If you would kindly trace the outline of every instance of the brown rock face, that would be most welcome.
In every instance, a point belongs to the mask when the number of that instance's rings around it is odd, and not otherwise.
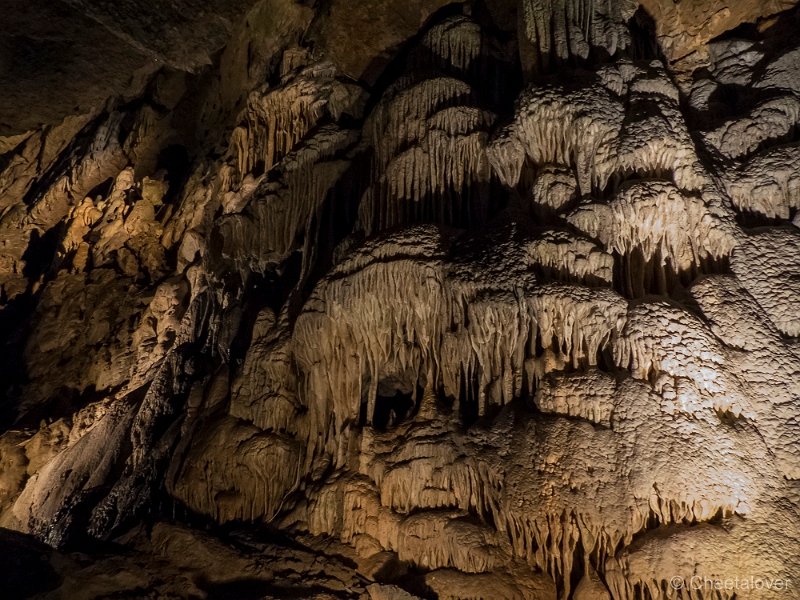
[[[4,0],[4,27],[0,37],[0,136],[10,136],[48,125],[55,125],[68,115],[84,114],[103,106],[108,97],[126,95],[129,99],[140,94],[142,85],[157,71],[166,65],[174,69],[192,71],[211,64],[213,56],[224,47],[252,4],[253,0],[220,0],[211,2],[194,0],[158,0],[150,2],[91,0]]]
[[[655,20],[657,33],[660,45],[666,57],[673,63],[687,61],[690,69],[700,61],[707,60],[707,44],[716,37],[743,24],[752,24],[760,28],[768,27],[773,21],[774,16],[791,9],[797,4],[791,0],[780,0],[729,2],[722,0],[646,0],[641,4]]]
[[[346,0],[331,1],[327,14],[319,20],[319,40],[326,53],[339,67],[344,75],[373,84],[407,41],[416,34],[435,11],[448,4],[445,0],[412,0],[402,3],[388,3],[382,0],[369,0],[355,4]]]
[[[797,597],[800,578],[800,72],[799,10],[790,2],[536,0],[450,3],[435,0],[343,2],[161,0],[149,3],[70,0],[64,3],[10,3],[0,53],[0,516],[0,546],[10,558],[0,588],[14,598],[498,598],[544,600],[730,600]]]

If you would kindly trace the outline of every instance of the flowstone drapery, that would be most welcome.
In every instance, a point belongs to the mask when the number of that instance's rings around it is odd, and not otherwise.
[[[758,13],[713,2],[561,0],[484,3],[368,2],[361,8],[378,23],[370,46],[347,58],[339,0],[322,7],[284,0],[260,0],[245,13],[211,66],[192,74],[166,67],[142,76],[141,86],[85,114],[2,139],[0,159],[0,292],[5,394],[0,439],[0,525],[39,539],[3,532],[0,541],[46,574],[17,584],[44,597],[135,597],[502,598],[597,600],[794,598],[800,590],[800,472],[800,57],[797,8],[777,2]],[[708,36],[687,25],[683,11],[705,15]],[[121,14],[98,14],[86,13],[113,30]],[[765,582],[758,588],[714,584],[749,579]],[[126,23],[119,39],[136,36]]]

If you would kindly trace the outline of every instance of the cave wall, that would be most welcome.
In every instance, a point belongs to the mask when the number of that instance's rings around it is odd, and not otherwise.
[[[781,598],[800,575],[800,424],[800,47],[795,35],[800,15],[793,2],[529,0],[518,2],[223,2],[159,1],[145,7],[88,1],[11,6],[15,34],[3,33],[0,120],[0,333],[3,397],[0,406],[0,525],[39,539],[5,536],[2,542],[52,566],[41,579],[43,597],[96,597],[139,590],[152,597],[530,598],[534,599]],[[714,589],[713,582],[751,577],[784,584],[777,589]]]

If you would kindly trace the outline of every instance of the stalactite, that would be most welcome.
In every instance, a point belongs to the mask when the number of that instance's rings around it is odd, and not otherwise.
[[[267,171],[289,152],[303,139],[325,112],[331,110],[329,104],[338,84],[335,80],[336,69],[332,64],[319,63],[311,65],[273,91],[267,89],[251,93],[242,115],[243,124],[234,131],[231,142],[237,157],[237,167],[241,178],[252,172],[259,163],[261,172]]]
[[[529,88],[519,99],[514,122],[504,128],[490,145],[488,155],[493,168],[503,183],[513,187],[519,182],[526,158],[539,168],[555,166],[574,170],[580,195],[587,196],[605,189],[615,177],[635,175],[646,177],[671,178],[681,189],[698,190],[708,183],[688,131],[682,121],[676,89],[665,76],[662,68],[653,66],[650,70],[620,67],[618,73],[625,86],[627,103],[649,117],[625,120],[625,103],[612,92],[595,81],[577,79],[568,85],[548,83]],[[540,198],[539,202],[551,205],[560,203],[555,199]]]
[[[756,213],[770,218],[789,219],[793,209],[800,209],[800,174],[797,170],[797,165],[800,160],[800,146],[785,146],[774,148],[753,157],[738,168],[727,172],[725,179],[728,192],[738,211]]]
[[[526,33],[533,42],[537,43],[541,52],[546,56],[551,53],[560,58],[568,58],[571,48],[578,55],[584,58],[588,56],[589,46],[586,41],[593,41],[594,33],[590,25],[593,21],[595,7],[595,3],[589,2],[557,2],[553,5],[542,6],[533,2],[523,4],[527,27]],[[549,23],[544,19],[553,14],[553,22]],[[607,42],[598,38],[597,42]],[[598,9],[603,10],[599,4]]]
[[[262,181],[252,193],[250,201],[241,212],[227,215],[218,222],[217,231],[222,240],[221,259],[231,261],[241,270],[264,271],[267,265],[280,262],[293,249],[298,234],[303,232],[326,198],[329,191],[349,165],[349,161],[336,158],[339,152],[355,143],[357,137],[354,131],[330,125],[322,127],[300,147],[286,156],[281,163],[280,176],[276,181]]]
[[[429,50],[433,54],[444,64],[464,71],[469,69],[481,54],[483,43],[483,34],[479,25],[465,16],[456,16],[434,26],[426,33],[421,42],[422,47]]]
[[[549,230],[539,238],[529,243],[527,251],[531,261],[545,269],[547,273],[553,272],[556,279],[588,284],[595,283],[611,284],[613,280],[613,257],[589,240],[564,231],[556,230]]]
[[[426,133],[425,125],[428,118],[447,107],[462,105],[473,93],[469,85],[461,80],[449,77],[434,77],[406,87],[402,85],[402,81],[397,82],[396,89],[387,91],[366,120],[364,128],[366,136],[375,148],[376,162],[377,168],[384,167],[399,149],[417,140]]]
[[[163,70],[100,113],[0,140],[0,312],[13,406],[14,429],[0,433],[0,522],[56,544],[96,539],[136,545],[136,555],[112,582],[126,580],[150,545],[182,568],[145,586],[95,595],[174,595],[171,580],[188,584],[184,595],[268,594],[408,598],[412,592],[443,598],[730,600],[732,593],[676,590],[665,576],[737,576],[742,565],[772,578],[800,572],[797,518],[800,297],[797,52],[789,38],[793,12],[738,30],[726,10],[705,14],[703,32],[731,30],[707,44],[686,48],[693,24],[673,28],[700,6],[651,4],[633,17],[636,3],[605,0],[524,0],[517,12],[509,2],[414,6],[348,3],[344,21],[380,27],[380,36],[341,28],[342,1],[334,0],[319,11],[308,3],[289,3],[309,18],[297,31],[280,33],[289,9],[274,1],[254,7],[233,42],[201,75]],[[204,521],[229,524],[213,535],[194,531]],[[284,534],[300,544],[275,553]],[[346,561],[348,577],[327,576]]]
[[[507,185],[517,185],[525,156],[538,165],[551,164],[576,167],[580,194],[590,194],[592,187],[603,188],[616,160],[613,145],[618,138],[623,118],[622,106],[612,98],[606,90],[598,86],[574,86],[567,88],[561,86],[545,85],[527,90],[519,101],[516,120],[504,129],[488,150],[489,159],[501,180]]]
[[[589,236],[601,240],[607,250],[625,256],[638,249],[647,262],[659,256],[663,266],[668,260],[674,269],[681,271],[699,267],[704,259],[718,259],[730,254],[736,242],[725,221],[715,218],[704,202],[702,197],[679,191],[674,185],[664,182],[651,181],[634,183],[624,188],[607,204],[584,204],[568,215],[568,221]]]
[[[547,66],[552,56],[563,61],[573,56],[587,59],[592,48],[603,48],[610,56],[630,45],[630,36],[626,23],[637,7],[633,2],[609,2],[605,0],[527,0],[521,4],[526,36],[538,50],[540,62]]]
[[[365,265],[353,272],[346,262],[338,268],[349,273],[346,278],[336,277],[319,290],[308,311],[299,317],[295,330],[295,352],[305,384],[306,405],[315,406],[309,425],[310,431],[326,432],[331,418],[336,432],[356,420],[366,395],[366,423],[372,423],[379,378],[411,373],[411,390],[432,372],[435,381],[440,381],[444,395],[474,404],[479,416],[526,393],[533,394],[535,383],[548,372],[569,366],[580,370],[597,364],[600,352],[614,341],[624,324],[625,302],[613,291],[552,284],[527,292],[507,290],[460,280],[428,257],[423,261],[407,257]],[[475,395],[462,396],[461,390],[475,381]],[[355,356],[348,351],[353,344],[366,351]],[[426,298],[424,305],[406,302],[413,297]],[[545,354],[538,357],[536,348],[545,348]],[[412,306],[426,306],[424,312]],[[381,289],[380,295],[367,291]]]
[[[471,87],[457,79],[440,77],[425,80],[406,89],[386,94],[373,111],[364,127],[375,151],[373,182],[360,201],[359,219],[367,234],[402,224],[421,220],[449,223],[480,219],[487,211],[485,194],[478,188],[489,181],[489,170],[485,155],[488,128],[495,117],[489,113],[465,104],[472,94]]]

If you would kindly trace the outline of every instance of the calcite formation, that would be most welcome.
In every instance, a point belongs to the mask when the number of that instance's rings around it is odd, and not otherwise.
[[[435,0],[312,3],[288,0],[218,3],[160,0],[138,15],[132,4],[73,0],[74,19],[90,20],[124,45],[119,65],[158,58],[124,87],[117,75],[81,92],[78,107],[0,104],[0,322],[3,367],[0,442],[0,543],[14,562],[2,585],[13,597],[282,598],[612,600],[728,600],[800,598],[800,39],[800,10],[791,2],[548,0],[447,3]],[[27,23],[31,15],[17,5],[14,22]]]

